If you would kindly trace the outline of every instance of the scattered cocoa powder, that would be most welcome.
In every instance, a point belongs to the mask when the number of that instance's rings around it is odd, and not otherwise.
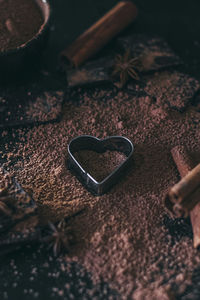
[[[109,174],[113,172],[115,168],[116,168],[124,161],[126,157],[123,154],[116,151],[107,151],[104,153],[97,153],[93,151],[85,150],[78,152],[74,155],[76,159],[81,165],[84,169],[87,172],[95,179],[100,182],[101,181],[106,178]]]
[[[45,92],[40,96],[36,97],[34,102],[32,102],[28,103],[27,108],[24,113],[25,117],[25,123],[27,119],[28,120],[30,121],[32,120],[36,122],[45,122],[56,119],[57,118],[59,114],[61,109],[63,96],[63,92],[61,91],[57,91],[55,92]]]
[[[123,91],[100,89],[86,91],[80,90],[70,93],[71,99],[80,99],[76,102],[68,100],[65,104],[62,120],[58,123],[43,125],[26,130],[13,130],[10,134],[18,136],[18,141],[14,137],[15,145],[5,144],[4,155],[7,151],[7,162],[3,164],[11,173],[15,175],[24,188],[31,188],[39,207],[40,218],[42,222],[58,220],[64,216],[69,215],[83,207],[88,209],[73,221],[73,225],[79,244],[74,247],[68,260],[81,262],[93,275],[93,280],[98,283],[102,278],[122,295],[118,299],[132,299],[136,300],[145,299],[170,299],[176,296],[183,300],[188,299],[192,289],[194,295],[200,294],[199,285],[194,285],[193,274],[200,264],[200,255],[192,246],[191,225],[182,220],[174,221],[169,218],[163,204],[163,198],[169,186],[173,185],[180,177],[171,157],[170,149],[177,144],[183,144],[193,152],[200,153],[200,113],[195,107],[191,106],[183,113],[171,110],[167,110],[151,96],[137,92],[133,95]],[[135,145],[135,163],[128,176],[122,179],[109,193],[99,197],[92,196],[66,168],[67,146],[71,139],[81,134],[87,134],[102,138],[113,135],[123,135],[129,138]],[[174,101],[174,92],[167,80],[165,87],[159,86],[163,101]],[[5,131],[2,134],[2,140],[6,141],[10,133]],[[154,92],[154,87],[149,86],[149,94]],[[11,145],[15,150],[10,151]]]
[[[162,106],[163,104],[168,107],[176,109],[180,111],[184,110],[187,106],[193,95],[199,90],[200,86],[199,82],[193,78],[185,74],[177,72],[171,72],[167,72],[157,73],[156,72],[155,76],[148,78],[146,86],[144,90],[152,96],[156,97],[158,104]]]
[[[19,89],[9,90],[0,91],[1,96],[0,99],[0,110],[1,114],[0,123],[0,128],[31,124],[39,123],[43,123],[56,120],[60,117],[62,108],[63,98],[64,92],[59,90],[51,91],[47,91],[44,86],[44,91],[38,91],[34,86],[29,89],[27,87]],[[12,104],[14,100],[15,105]]]
[[[169,109],[174,109],[182,112],[185,110],[193,98],[194,95],[196,94],[200,87],[200,83],[194,78],[186,74],[181,73],[176,71],[172,72],[167,71],[157,72],[153,75],[155,76],[149,75],[143,76],[143,82],[141,82],[136,85],[134,81],[129,83],[128,88],[133,91],[137,90],[141,92],[146,92],[150,96],[154,98],[160,108]]]
[[[39,30],[43,22],[42,14],[39,8],[33,0],[1,0],[0,3],[0,51],[9,50],[18,47],[33,38],[33,37]]]

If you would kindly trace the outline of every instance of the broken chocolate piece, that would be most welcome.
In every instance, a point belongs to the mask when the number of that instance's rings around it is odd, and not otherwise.
[[[100,83],[111,82],[111,78],[110,74],[112,73],[112,67],[114,63],[114,60],[112,56],[108,56],[106,57],[91,61],[87,63],[82,67],[78,69],[74,69],[74,68],[67,70],[67,74],[68,86],[71,87],[77,86],[88,85],[96,83]]]
[[[0,128],[5,128],[15,126],[25,125],[32,124],[44,123],[58,120],[61,115],[64,91],[58,85],[53,91],[51,85],[53,81],[55,87],[56,83],[55,80],[48,74],[39,77],[39,79],[42,83],[39,88],[38,82],[32,82],[28,84],[21,86],[14,86],[6,88],[0,88],[0,112],[1,116],[0,121]]]
[[[153,71],[157,71],[161,69],[171,68],[171,67],[179,65],[182,63],[179,57],[175,55],[173,51],[170,48],[166,41],[161,38],[137,34],[137,35],[126,36],[124,37],[118,38],[116,44],[109,53],[104,56],[104,57],[93,60],[85,64],[81,68],[75,69],[71,69],[67,71],[67,78],[69,87],[73,87],[87,85],[96,85],[102,83],[113,83],[112,72],[114,68],[115,58],[118,52],[124,54],[130,48],[130,53],[132,58],[140,58],[142,67],[141,73],[144,74]],[[133,85],[135,82],[133,80]]]
[[[32,239],[38,229],[37,230],[38,223],[37,208],[36,204],[31,196],[26,193],[15,179],[15,178],[11,176],[0,166],[0,253],[10,252],[10,247],[14,249],[19,247],[26,242]]]
[[[174,53],[165,40],[157,36],[150,36],[139,34],[133,34],[133,35],[122,37],[117,40],[119,47],[124,52],[129,48],[133,57],[138,57],[138,56],[142,57],[143,72],[156,71],[165,68],[167,68],[179,65],[182,63],[179,57]]]

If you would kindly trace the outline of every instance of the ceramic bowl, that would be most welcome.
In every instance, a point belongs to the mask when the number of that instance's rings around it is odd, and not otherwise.
[[[49,29],[50,9],[50,5],[48,0],[34,0],[40,9],[42,13],[44,21],[39,30],[32,38],[23,44],[11,50],[5,51],[0,51],[0,84],[12,80],[16,78],[25,77],[29,74],[34,66],[38,65],[42,52],[44,49],[47,41]]]

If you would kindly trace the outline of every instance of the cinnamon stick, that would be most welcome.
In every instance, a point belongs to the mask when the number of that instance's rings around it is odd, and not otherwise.
[[[181,176],[182,177],[186,176],[194,167],[195,164],[191,157],[188,153],[187,149],[183,146],[175,146],[171,151],[172,156],[176,165]],[[197,203],[190,211],[189,213],[192,225],[193,231],[193,242],[194,248],[197,248],[200,244],[200,194],[200,190],[198,187],[195,192],[190,195],[190,198],[188,202],[193,202],[193,201]]]
[[[200,189],[200,180],[199,176],[200,165],[197,165],[194,169],[194,163],[189,156],[186,149],[182,145],[177,147],[173,148],[171,152],[175,162],[178,164],[178,168],[180,173],[182,177],[182,180],[170,189],[165,199],[165,203],[168,209],[177,217],[188,217],[189,213],[199,201]]]
[[[172,187],[169,193],[169,196],[172,202],[176,203],[180,203],[185,199],[193,192],[197,189],[196,188],[200,185],[200,164],[198,164],[198,165],[186,174],[182,179],[182,180]]]
[[[95,54],[101,49],[114,37],[134,21],[138,13],[137,8],[131,1],[121,1],[107,13],[93,25],[80,36],[66,49],[61,53],[61,57],[69,62],[72,66],[78,67]]]

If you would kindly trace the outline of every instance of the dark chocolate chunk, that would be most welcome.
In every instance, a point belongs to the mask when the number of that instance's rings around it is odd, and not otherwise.
[[[102,83],[113,83],[112,73],[114,66],[116,54],[120,53],[124,54],[129,48],[133,58],[140,57],[142,66],[141,74],[140,75],[152,71],[157,71],[163,69],[170,68],[181,64],[182,63],[179,57],[172,51],[167,42],[163,39],[159,37],[150,36],[142,35],[137,34],[137,35],[126,36],[117,39],[116,45],[106,56],[94,60],[84,64],[83,67],[76,69],[71,69],[67,71],[67,78],[69,87],[73,87],[87,85],[96,85]]]
[[[118,38],[117,42],[122,52],[125,52],[129,48],[133,57],[142,56],[143,72],[155,71],[179,65],[182,63],[180,59],[172,50],[164,39],[156,36],[150,36],[139,34],[134,34],[132,35]]]
[[[63,98],[64,91],[58,87],[53,90],[50,86],[50,83],[46,83],[45,77],[49,78],[51,76],[45,75],[40,79],[44,84],[39,86],[37,81],[20,87],[16,86],[5,88],[0,88],[0,111],[1,115],[0,122],[0,128],[31,124],[44,123],[52,121],[56,121],[60,117],[62,108]]]
[[[87,85],[96,84],[100,83],[111,82],[111,78],[110,75],[112,71],[112,67],[114,63],[114,58],[110,56],[108,56],[95,60],[91,61],[85,64],[84,65],[84,66],[77,69],[69,69],[67,72],[67,76],[68,86],[70,87]]]
[[[38,234],[38,222],[37,207],[35,202],[31,196],[26,192],[23,189],[17,181],[11,176],[0,166],[0,255],[14,250],[19,248],[21,245],[26,243],[35,239]]]

